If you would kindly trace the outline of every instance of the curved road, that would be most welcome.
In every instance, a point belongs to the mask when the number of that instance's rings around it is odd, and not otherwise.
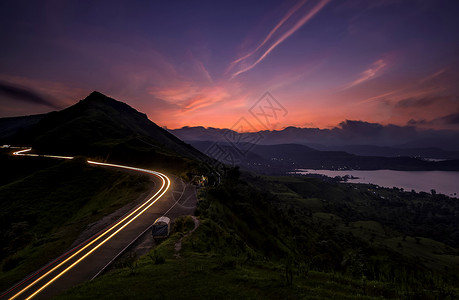
[[[152,224],[152,215],[158,215],[158,211],[151,210],[154,203],[158,203],[154,207],[159,206],[161,211],[170,210],[170,204],[165,201],[159,201],[168,190],[171,185],[171,180],[165,175],[155,171],[127,166],[104,163],[92,161],[88,161],[88,164],[136,171],[156,176],[160,182],[159,189],[139,205],[105,229],[73,248],[31,275],[2,294],[0,298],[17,299],[30,299],[34,297],[44,299],[52,297],[77,284],[91,279],[131,242],[139,233],[145,230],[145,224]],[[35,156],[63,159],[72,159],[73,157],[29,154],[30,149],[13,152],[14,155]]]

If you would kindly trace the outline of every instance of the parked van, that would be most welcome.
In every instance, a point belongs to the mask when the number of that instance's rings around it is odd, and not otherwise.
[[[153,238],[167,238],[170,232],[170,218],[163,216],[156,220],[152,226],[152,232]]]

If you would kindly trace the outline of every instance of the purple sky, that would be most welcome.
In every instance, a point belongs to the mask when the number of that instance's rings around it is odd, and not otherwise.
[[[259,123],[249,114],[249,110],[268,90],[289,113],[276,121],[271,129],[278,129],[288,126],[329,128],[346,119],[429,128],[459,129],[459,0],[400,1],[392,0],[208,1],[34,1],[3,0],[0,5],[0,117],[42,113],[72,105],[95,89],[122,101],[147,114],[152,121],[169,128],[198,125],[229,128],[243,116],[259,130]]]

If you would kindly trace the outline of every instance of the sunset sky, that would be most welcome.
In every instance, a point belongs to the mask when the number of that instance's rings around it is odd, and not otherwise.
[[[229,128],[243,116],[257,129],[262,129],[248,111],[267,91],[288,111],[270,129],[279,129],[288,126],[330,128],[345,120],[359,120],[384,124],[409,125],[425,128],[459,129],[459,1],[455,0],[362,0],[228,1],[31,1],[5,0],[0,2],[0,117],[42,113],[68,107],[95,90],[124,102],[145,113],[158,125],[173,128],[196,125]]]

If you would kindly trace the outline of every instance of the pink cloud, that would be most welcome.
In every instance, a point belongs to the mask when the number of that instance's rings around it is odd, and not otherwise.
[[[184,81],[182,82],[177,82],[167,87],[159,86],[149,87],[147,90],[149,95],[176,105],[179,109],[174,113],[177,115],[186,115],[194,111],[203,109],[207,107],[213,106],[219,103],[224,103],[226,109],[230,109],[241,106],[242,97],[244,94],[243,90],[238,83],[220,82],[212,83]]]
[[[386,68],[388,64],[387,63],[384,59],[378,59],[377,61],[373,62],[371,66],[367,69],[360,73],[360,76],[355,80],[347,85],[344,89],[347,89],[363,83],[376,77],[381,75],[382,71]]]
[[[434,73],[420,80],[419,83],[423,83],[428,82],[436,78],[437,78],[443,74],[449,69],[447,68],[443,68],[438,71],[434,72]]]

